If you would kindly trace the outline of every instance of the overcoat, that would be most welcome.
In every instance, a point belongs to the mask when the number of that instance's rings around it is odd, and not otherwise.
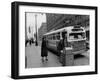
[[[42,57],[47,56],[48,56],[47,49],[47,44],[46,40],[43,40],[41,46],[41,55]]]

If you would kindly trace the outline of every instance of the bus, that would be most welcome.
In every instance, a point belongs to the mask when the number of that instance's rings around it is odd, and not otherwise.
[[[72,48],[72,52],[75,54],[80,54],[86,51],[86,33],[84,27],[78,26],[68,26],[70,27],[65,27],[57,30],[48,32],[49,33],[44,34],[44,38],[45,36],[48,42],[47,43],[47,48],[53,51],[58,52],[57,47],[59,42],[62,38],[62,32],[64,31],[68,33],[66,35],[67,39],[68,47],[65,48],[71,47]],[[58,54],[57,52],[56,54]]]

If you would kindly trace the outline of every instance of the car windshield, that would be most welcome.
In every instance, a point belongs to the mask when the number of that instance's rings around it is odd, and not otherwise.
[[[69,38],[70,40],[83,39],[85,38],[85,33],[83,32],[79,33],[71,33],[69,34]]]

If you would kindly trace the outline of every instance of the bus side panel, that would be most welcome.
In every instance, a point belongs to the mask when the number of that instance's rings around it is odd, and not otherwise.
[[[58,43],[58,41],[53,40],[49,40],[48,43],[47,48],[52,51],[55,52],[56,55],[58,55],[57,47]]]

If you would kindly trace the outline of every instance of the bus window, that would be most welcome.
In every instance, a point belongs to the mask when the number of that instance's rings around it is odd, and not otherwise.
[[[60,40],[60,33],[58,33],[57,36],[57,40]]]
[[[55,40],[59,40],[57,38],[58,34],[56,32],[55,36]]]
[[[50,34],[48,37],[49,41],[50,39]]]
[[[84,39],[85,37],[85,33],[70,33],[69,36],[70,41],[71,40],[78,39]]]
[[[55,34],[53,34],[53,40],[55,40]]]
[[[52,40],[52,35],[50,35],[50,39]]]
[[[48,39],[48,36],[45,37]]]
[[[74,29],[76,28],[72,29],[72,31],[83,31],[83,29]]]
[[[50,36],[50,40],[52,40],[52,33]]]
[[[51,36],[50,34],[49,39],[52,40],[52,35]]]

